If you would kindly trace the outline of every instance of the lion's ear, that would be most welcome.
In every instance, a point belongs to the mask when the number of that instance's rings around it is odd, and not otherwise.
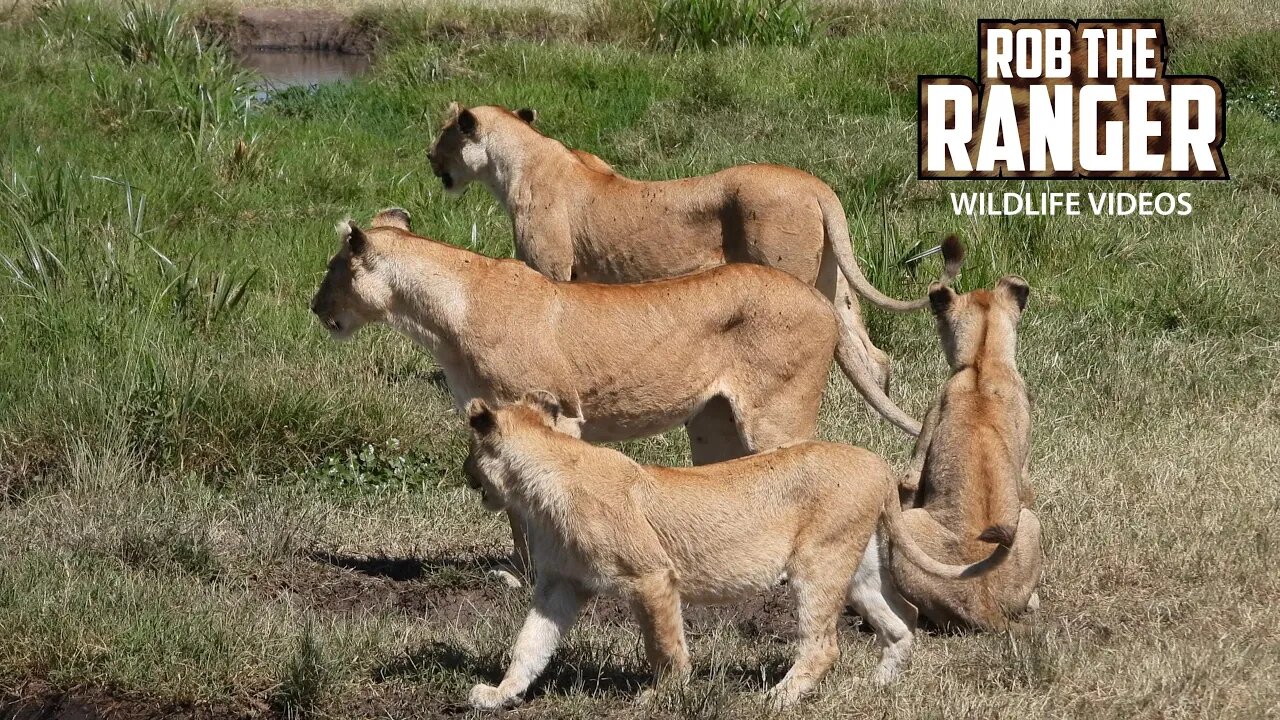
[[[1028,301],[1030,290],[1029,286],[1023,278],[1013,275],[1002,277],[996,286],[998,290],[1007,294],[1015,301],[1020,312],[1024,311]]]
[[[373,217],[372,226],[381,226],[394,227],[409,232],[411,228],[410,224],[411,220],[410,215],[406,210],[398,207],[385,208]]]
[[[493,412],[483,400],[476,398],[468,402],[466,409],[469,425],[477,434],[486,435],[492,432],[496,426],[496,419]]]
[[[937,283],[933,283],[930,288],[928,295],[933,313],[939,318],[943,317],[950,307],[954,299],[955,293],[950,287]]]
[[[349,247],[353,254],[360,254],[367,246],[367,238],[352,220],[348,219],[341,222],[336,226],[343,243]]]
[[[561,404],[557,398],[552,394],[543,390],[536,390],[526,394],[523,398],[522,402],[538,410],[544,414],[554,423],[559,420],[563,412]]]
[[[537,118],[537,110],[530,108],[522,108],[517,110],[515,114],[522,120],[531,125],[535,123]]]
[[[458,115],[456,121],[459,130],[465,135],[469,136],[474,134],[477,128],[478,122],[476,117],[470,109],[463,109]]]

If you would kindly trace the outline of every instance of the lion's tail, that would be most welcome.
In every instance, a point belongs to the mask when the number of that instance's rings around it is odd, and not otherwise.
[[[847,222],[843,207],[832,193],[829,197],[820,197],[819,202],[822,213],[826,239],[842,273],[856,292],[879,308],[893,312],[909,312],[923,309],[929,305],[928,295],[911,300],[899,300],[885,295],[864,276],[852,251]],[[959,238],[953,234],[944,239],[941,247],[944,258],[944,270],[940,278],[940,283],[949,284],[959,273],[965,250]]]
[[[1010,554],[1014,536],[1005,525],[997,525],[987,529],[978,537],[981,541],[997,543],[997,548],[987,557],[970,565],[954,565],[941,562],[933,558],[917,545],[904,522],[896,485],[887,493],[881,520],[882,532],[890,541],[894,549],[902,552],[910,563],[926,573],[944,579],[962,579],[982,576],[992,571],[1006,560]]]
[[[837,360],[845,374],[866,401],[883,417],[895,426],[914,437],[920,434],[921,424],[898,406],[870,376],[867,371],[850,365],[855,360],[845,357],[845,348],[839,348],[837,354]],[[839,341],[842,345],[848,341],[843,332]],[[843,323],[842,316],[837,315]]]
[[[855,329],[842,328],[837,360],[845,374],[865,400],[883,417],[898,428],[913,436],[918,436],[921,427],[920,423],[899,407],[870,376],[867,368],[860,365],[854,348],[848,345]],[[831,244],[838,263],[842,269],[848,264],[859,280],[852,281],[856,288],[858,282],[871,287],[862,275],[852,254],[849,243],[847,225],[839,201],[832,196],[830,203],[821,201],[826,237],[826,241]],[[837,313],[838,322],[844,324],[849,322],[846,313]]]

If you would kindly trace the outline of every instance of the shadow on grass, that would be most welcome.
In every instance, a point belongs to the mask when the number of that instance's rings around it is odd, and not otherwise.
[[[439,368],[424,369],[415,367],[410,369],[396,369],[380,368],[378,371],[384,383],[389,386],[394,386],[406,383],[413,383],[422,382],[433,388],[447,398],[451,396],[446,376],[443,370]]]
[[[625,669],[612,662],[590,658],[574,657],[559,653],[552,661],[547,670],[526,694],[526,701],[544,695],[586,695],[594,697],[638,694],[649,682],[650,674]],[[434,641],[405,655],[390,660],[374,668],[372,676],[376,682],[395,680],[420,680],[444,672],[495,685],[501,681],[506,668],[502,655],[476,654],[452,642]]]
[[[316,548],[299,552],[297,562],[283,569],[265,584],[271,592],[288,591],[316,610],[340,614],[396,613],[420,617],[442,615],[453,622],[466,623],[493,613],[513,611],[512,603],[523,604],[527,597],[486,574],[489,569],[501,565],[501,559],[479,552],[441,558],[351,554]]]
[[[371,577],[400,581],[418,581],[441,575],[451,575],[459,573],[484,577],[489,571],[505,566],[506,558],[502,556],[482,555],[467,557],[437,557],[419,558],[378,555],[367,556],[332,552],[323,550],[313,550],[305,553],[305,557],[312,561],[355,572]]]
[[[527,703],[543,696],[586,696],[596,698],[609,697],[635,699],[652,684],[652,676],[643,660],[637,669],[629,669],[607,653],[597,657],[561,651],[550,663],[547,670],[524,696]],[[397,680],[420,681],[443,673],[466,678],[463,684],[482,683],[497,685],[501,681],[506,668],[503,655],[476,654],[452,642],[435,641],[375,667],[371,676],[376,683]],[[709,667],[694,660],[693,680],[695,684],[728,687],[735,693],[756,693],[766,691],[780,680],[792,666],[792,659],[786,652],[761,658],[761,664],[737,662]]]

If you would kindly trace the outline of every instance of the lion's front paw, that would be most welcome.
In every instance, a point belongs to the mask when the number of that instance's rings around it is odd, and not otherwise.
[[[509,570],[503,569],[494,569],[487,573],[488,577],[495,579],[510,588],[517,589],[523,587],[523,582],[516,574]]]
[[[797,703],[799,696],[785,688],[775,687],[764,693],[764,699],[769,708],[774,711],[781,711]]]
[[[513,698],[505,697],[498,687],[482,684],[477,684],[470,690],[469,701],[472,707],[483,710],[495,710],[510,704]]]

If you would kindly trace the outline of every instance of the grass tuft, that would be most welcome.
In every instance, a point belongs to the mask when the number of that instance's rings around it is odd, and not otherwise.
[[[291,720],[300,720],[311,716],[312,712],[322,703],[329,688],[331,671],[322,646],[312,627],[309,623],[303,629],[299,636],[295,653],[289,658],[282,681],[274,695],[272,703],[282,717]]]
[[[744,45],[809,45],[820,33],[819,25],[802,0],[652,0],[650,7],[650,38],[660,46],[675,48],[704,48]]]
[[[91,34],[99,44],[119,57],[125,64],[173,62],[187,59],[191,49],[190,41],[182,25],[182,15],[173,2],[157,5],[134,0],[123,0],[118,22],[101,24]]]
[[[158,260],[166,282],[162,295],[169,303],[177,315],[192,328],[198,330],[207,330],[221,323],[229,322],[241,314],[244,308],[249,287],[258,271],[252,270],[246,272],[235,268],[205,273],[203,277],[194,264],[194,257],[181,266],[152,246],[148,246]]]
[[[170,526],[157,528],[129,528],[122,532],[120,543],[120,556],[124,563],[132,567],[149,568],[163,573],[175,570],[186,573],[205,582],[211,582],[219,576],[221,569],[218,558],[207,529],[201,527],[187,532]]]

